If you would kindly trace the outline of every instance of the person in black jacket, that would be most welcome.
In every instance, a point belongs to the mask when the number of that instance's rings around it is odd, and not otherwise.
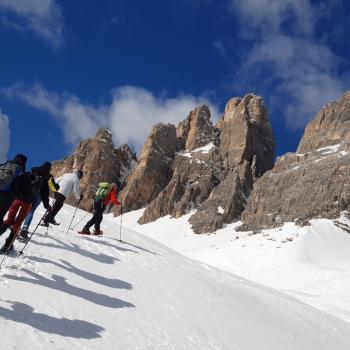
[[[14,159],[5,163],[0,165],[0,227],[3,223],[3,220],[5,215],[12,203],[14,199],[14,184],[16,180],[19,176],[25,172],[25,167],[27,159],[25,155],[21,154],[17,154]]]
[[[49,191],[50,193],[49,182],[51,188],[55,191],[59,190],[59,185],[55,181],[50,173],[51,169],[51,162],[45,162],[38,168],[38,172],[43,178],[43,183],[40,191],[37,195],[32,203],[31,209],[25,219],[18,239],[23,242],[28,239],[28,231],[33,218],[34,213],[37,208],[42,201],[45,209],[49,212],[51,209],[49,202]]]
[[[0,251],[1,254],[7,254],[13,250],[13,243],[21,225],[26,216],[30,211],[32,203],[38,194],[41,194],[44,181],[42,173],[40,172],[40,168],[32,168],[33,171],[25,173],[17,178],[13,186],[13,189],[15,194],[15,198],[9,210],[7,218],[0,228],[0,236],[9,228],[11,228],[11,232]]]

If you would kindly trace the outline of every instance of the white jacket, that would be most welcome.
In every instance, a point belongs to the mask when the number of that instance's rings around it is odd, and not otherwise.
[[[67,198],[72,191],[73,191],[75,196],[79,201],[80,197],[80,181],[77,174],[75,173],[68,173],[55,180],[59,184],[60,188],[58,192]]]

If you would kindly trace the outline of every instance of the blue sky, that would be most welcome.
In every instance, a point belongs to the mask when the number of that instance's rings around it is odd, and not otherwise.
[[[223,111],[228,98],[251,92],[262,95],[269,110],[277,144],[276,151],[278,155],[295,150],[306,124],[324,104],[339,97],[349,88],[350,66],[349,57],[350,8],[347,0],[320,1],[302,0],[150,0],[83,0],[0,0],[0,38],[2,45],[0,60],[0,159],[21,152],[29,155],[30,165],[61,158],[68,154],[80,139],[93,135],[98,126],[108,126],[113,130],[115,144],[129,143],[137,150],[141,147],[152,125],[158,122],[177,122],[185,118],[190,110],[200,103],[209,103],[215,120]],[[10,141],[6,141],[9,127]]]

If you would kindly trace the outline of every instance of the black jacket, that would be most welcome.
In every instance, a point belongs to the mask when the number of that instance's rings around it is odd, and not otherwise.
[[[27,172],[19,176],[16,180],[14,186],[14,192],[15,198],[23,201],[31,205],[35,199],[40,193],[41,196],[41,190],[43,186],[44,181],[42,176],[37,173],[32,171],[33,172]]]
[[[28,203],[32,203],[39,195],[43,203],[45,209],[49,209],[49,186],[48,182],[52,176],[47,168],[43,166],[38,167],[31,168],[31,171],[19,176],[14,185],[15,198],[22,200]]]

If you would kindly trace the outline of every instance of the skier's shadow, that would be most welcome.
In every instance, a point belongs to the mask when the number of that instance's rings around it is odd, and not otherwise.
[[[83,320],[78,320],[76,319],[72,320],[65,318],[58,318],[44,314],[35,312],[33,308],[29,305],[19,302],[5,301],[11,305],[11,310],[0,306],[0,316],[7,320],[28,325],[41,331],[51,334],[56,334],[65,337],[88,339],[100,338],[102,337],[100,333],[105,330],[103,327]]]
[[[83,249],[81,249],[79,245],[71,242],[69,243],[64,242],[52,236],[45,236],[48,238],[52,240],[57,243],[42,243],[35,240],[31,240],[31,243],[41,246],[44,246],[58,249],[62,249],[73,252],[78,254],[92,259],[102,263],[109,264],[114,264],[115,261],[119,261],[119,259],[118,258],[101,253],[94,253],[90,251]]]
[[[41,257],[33,256],[27,256],[28,259],[41,263],[45,263],[54,265],[67,271],[82,277],[86,279],[101,285],[104,285],[108,287],[119,289],[123,289],[132,290],[132,284],[118,279],[106,278],[106,277],[88,272],[73,266],[70,262],[64,260],[60,260],[62,264]]]
[[[136,251],[131,249],[125,248],[109,243],[104,239],[105,240],[99,239],[101,240],[96,240],[92,238],[88,237],[84,237],[81,239],[83,239],[90,242],[96,243],[99,245],[101,245],[113,248],[122,252],[131,252],[136,254],[140,253]]]
[[[77,287],[67,283],[67,279],[61,276],[53,274],[51,279],[43,276],[27,269],[22,269],[26,274],[32,277],[32,278],[22,276],[8,275],[4,275],[4,277],[10,279],[44,286],[50,288],[54,290],[63,292],[69,295],[78,297],[86,300],[98,305],[111,308],[116,308],[135,307],[134,305],[125,301],[103,294],[96,293],[92,291]]]
[[[140,250],[151,254],[154,255],[159,255],[158,253],[148,250],[135,244],[131,244],[131,243],[125,241],[121,241],[113,238],[108,238],[111,240],[119,242],[121,244],[127,245]],[[122,248],[125,249],[127,248]]]

